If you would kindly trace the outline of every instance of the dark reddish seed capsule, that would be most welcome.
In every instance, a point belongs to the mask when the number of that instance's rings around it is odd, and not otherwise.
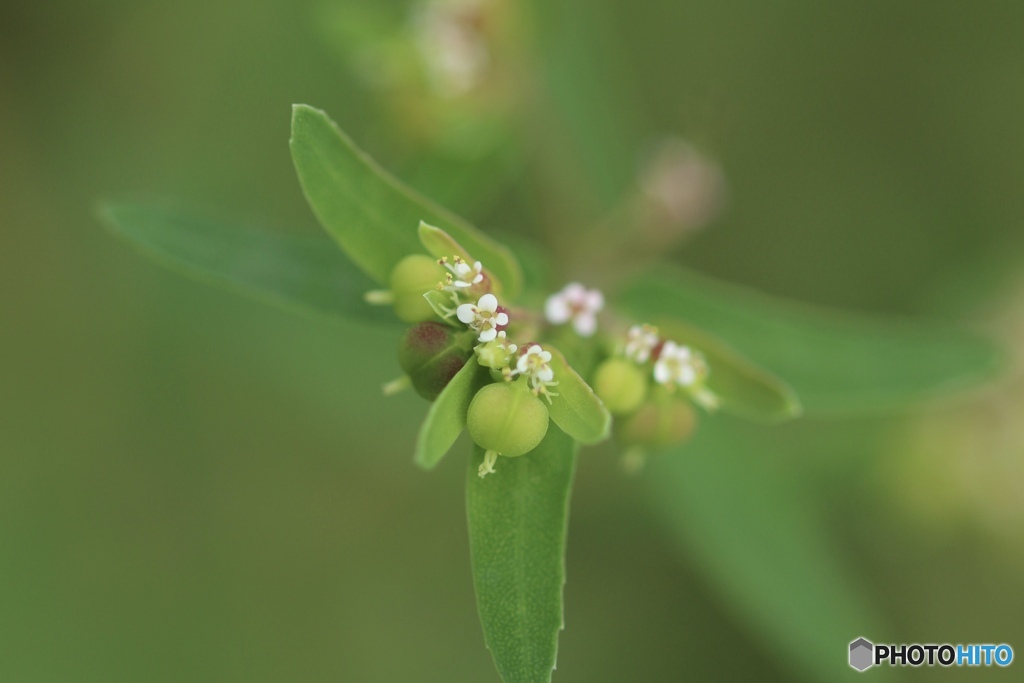
[[[411,379],[413,386],[420,395],[429,400],[434,400],[465,363],[471,352],[462,339],[454,334],[451,328],[436,322],[424,322],[410,328],[403,338],[399,348],[399,362],[402,368]]]

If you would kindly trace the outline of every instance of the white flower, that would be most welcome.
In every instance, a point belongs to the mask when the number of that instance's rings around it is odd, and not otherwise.
[[[484,278],[481,261],[477,261],[471,266],[459,256],[455,256],[450,264],[447,259],[442,259],[438,262],[447,268],[451,273],[453,277],[449,278],[449,283],[456,288],[467,288],[482,282]]]
[[[545,350],[538,344],[531,344],[519,358],[514,369],[509,372],[507,376],[523,375],[530,383],[535,394],[544,395],[551,403],[551,398],[559,395],[549,391],[549,387],[559,384],[554,379],[554,373],[549,364],[552,358],[551,352]]]
[[[635,325],[628,330],[625,351],[626,357],[637,363],[645,363],[650,357],[651,353],[660,341],[657,328],[647,325]]]
[[[535,385],[539,383],[550,383],[553,379],[553,372],[549,365],[553,355],[539,345],[533,344],[518,359],[514,373],[526,375]]]
[[[707,367],[702,356],[686,346],[682,346],[670,341],[666,341],[654,366],[654,379],[664,385],[677,385],[686,388],[693,387],[707,375]]]
[[[587,289],[578,283],[571,283],[561,291],[548,298],[545,307],[545,316],[550,323],[558,325],[571,321],[576,332],[583,337],[590,337],[596,332],[597,326],[596,314],[603,308],[604,298],[600,291]]]
[[[456,315],[460,321],[467,324],[473,330],[479,333],[479,342],[488,342],[495,339],[498,334],[497,327],[507,325],[509,321],[507,313],[503,312],[497,312],[498,304],[496,297],[492,294],[484,294],[476,304],[462,304],[456,310]]]

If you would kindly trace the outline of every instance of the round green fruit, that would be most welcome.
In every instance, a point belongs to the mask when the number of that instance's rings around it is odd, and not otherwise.
[[[671,393],[660,387],[656,387],[649,398],[633,414],[615,420],[615,437],[623,446],[641,446],[646,448],[661,449],[684,442],[692,435],[696,426],[697,416],[693,406],[677,393]]]
[[[544,437],[548,428],[548,410],[544,403],[532,393],[523,381],[513,383],[503,382],[487,385],[478,392],[470,404],[467,416],[467,428],[475,443],[481,447],[507,457],[518,457],[534,449]]]
[[[612,358],[601,364],[595,373],[593,388],[610,412],[616,415],[626,415],[635,411],[643,403],[648,391],[648,379],[641,367],[626,358]]]
[[[444,279],[444,268],[433,258],[423,255],[410,255],[401,260],[392,270],[390,278],[390,287],[393,298],[393,308],[398,318],[404,322],[415,323],[429,320],[437,316],[422,295],[433,289]]]

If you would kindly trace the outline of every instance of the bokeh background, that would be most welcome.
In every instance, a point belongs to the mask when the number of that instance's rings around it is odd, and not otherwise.
[[[317,231],[294,176],[287,145],[291,102],[321,106],[388,168],[491,231],[549,242],[553,260],[608,234],[592,227],[626,205],[670,258],[705,273],[803,301],[856,311],[957,321],[1001,339],[1011,356],[1008,374],[988,387],[899,414],[799,422],[772,430],[712,419],[682,456],[695,462],[693,487],[673,494],[655,486],[659,464],[627,477],[610,447],[583,453],[571,516],[566,611],[556,681],[838,680],[847,675],[846,644],[861,634],[878,642],[1008,642],[1024,656],[1024,385],[1017,370],[1024,324],[1024,125],[1024,4],[913,3],[509,1],[453,28],[423,3],[341,0],[143,3],[4,0],[0,7],[0,681],[497,681],[478,626],[469,570],[459,456],[427,475],[411,465],[411,445],[425,404],[413,395],[384,399],[378,385],[398,374],[392,332],[295,316],[198,284],[158,268],[106,233],[93,216],[101,197],[166,196],[284,230]],[[751,580],[770,546],[722,557],[706,539],[729,534],[752,507],[813,551],[795,570],[854,590],[825,611],[795,590],[779,619],[756,609],[774,582]],[[830,651],[802,655],[779,645],[779,634],[820,628],[847,635]],[[721,504],[694,535],[686,496],[702,496]],[[955,679],[1009,678],[1020,665],[1005,670],[940,672]],[[683,198],[659,195],[660,186],[690,188]]]

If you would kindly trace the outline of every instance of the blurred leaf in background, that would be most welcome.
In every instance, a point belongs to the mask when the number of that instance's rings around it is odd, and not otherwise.
[[[484,226],[556,240],[548,258],[562,261],[607,212],[642,190],[644,152],[667,134],[697,141],[728,182],[729,203],[674,259],[699,272],[805,302],[867,312],[983,319],[986,300],[1014,289],[994,271],[1020,272],[1024,133],[1017,121],[1024,99],[1023,7],[937,2],[924,9],[880,2],[843,6],[741,2],[530,3],[513,43],[536,78],[525,88],[541,102],[528,119],[515,106],[500,125],[510,164],[490,160],[483,144],[468,164],[435,140],[391,125],[413,115],[372,92],[344,55],[362,29],[334,30],[324,15],[349,16],[360,3],[310,1],[156,5],[122,2],[35,4],[15,1],[0,6],[0,387],[0,679],[34,681],[425,680],[477,681],[491,669],[473,606],[461,486],[466,461],[450,456],[427,476],[409,462],[424,404],[410,395],[384,401],[378,384],[397,374],[389,334],[276,312],[152,268],[95,228],[93,201],[112,192],[155,192],[304,235],[319,234],[294,177],[286,142],[290,102],[317,102],[401,178]],[[1019,642],[1024,548],[1014,507],[1021,444],[1012,426],[1013,391],[998,389],[898,416],[737,428],[727,417],[708,420],[691,447],[652,461],[639,479],[623,477],[607,449],[581,453],[570,528],[566,615],[556,680],[738,680],[833,680],[829,660],[845,672],[845,644],[858,635],[896,641]],[[399,34],[415,6],[393,2]],[[602,277],[576,258],[577,276]]]

